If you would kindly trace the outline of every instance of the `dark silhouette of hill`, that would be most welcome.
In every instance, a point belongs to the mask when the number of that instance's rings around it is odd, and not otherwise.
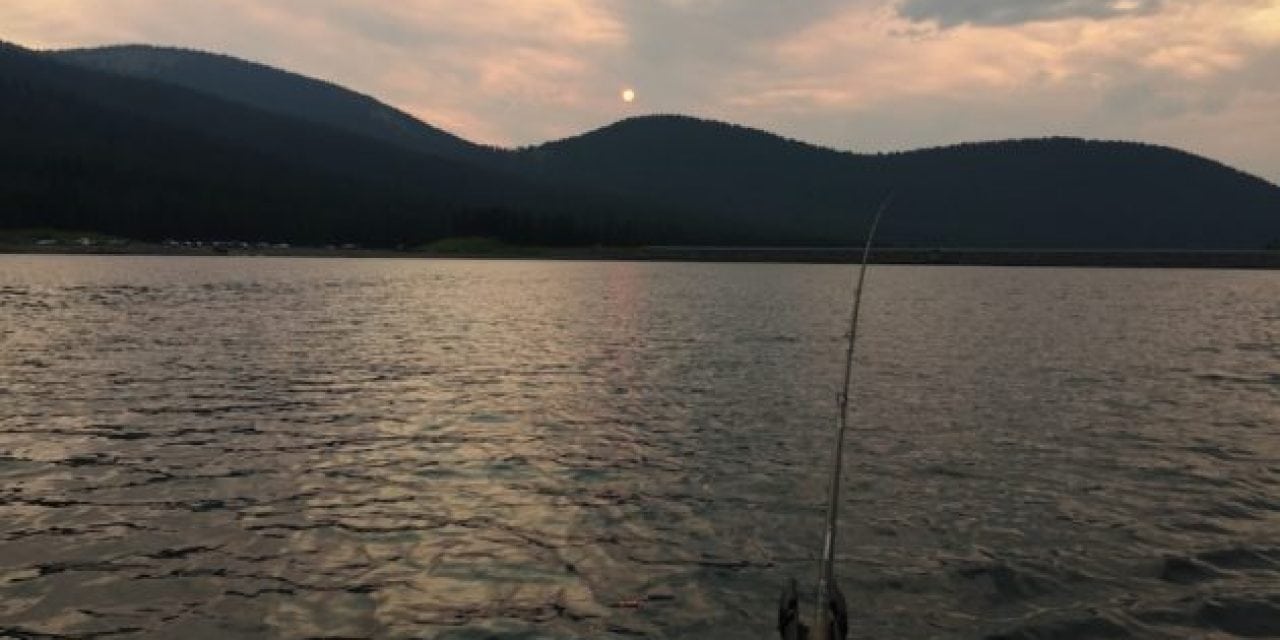
[[[1259,248],[1280,238],[1280,187],[1186,152],[1144,144],[1059,138],[978,143],[892,154],[864,155],[833,151],[743,127],[679,116],[652,116],[629,119],[580,136],[522,151],[533,173],[574,184],[590,184],[619,193],[644,193],[656,202],[732,215],[738,224],[770,229],[791,243],[834,244],[856,242],[877,202],[892,190],[898,192],[892,213],[886,220],[881,239],[892,244],[926,246],[1085,248]]]
[[[475,146],[375,101],[335,86],[222,55],[136,46],[38,54],[6,45],[0,56],[0,225],[84,229],[151,239],[209,237],[411,245],[447,236],[491,236],[508,242],[562,245],[602,244],[847,245],[861,241],[870,213],[888,192],[897,191],[897,201],[882,230],[881,243],[900,246],[1173,249],[1258,248],[1280,242],[1280,187],[1195,155],[1156,146],[1059,138],[969,144],[901,153],[870,155],[833,151],[744,127],[677,116],[635,117],[580,136],[513,152]]]
[[[94,69],[139,78],[162,81],[270,112],[320,124],[385,141],[417,151],[453,158],[477,160],[498,151],[477,145],[425,123],[375,99],[334,84],[229,56],[184,49],[136,44],[49,52],[58,60]]]
[[[170,84],[85,69],[10,45],[0,51],[0,227],[44,227],[93,230],[144,239],[179,238],[277,239],[298,242],[358,242],[385,245],[422,242],[453,235],[491,235],[508,241],[560,244],[618,241],[617,234],[644,236],[602,209],[617,206],[618,199],[540,187],[511,174],[406,149],[368,137],[238,104]]]

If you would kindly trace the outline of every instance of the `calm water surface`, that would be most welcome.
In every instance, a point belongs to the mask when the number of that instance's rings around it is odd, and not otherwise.
[[[812,586],[851,269],[837,266],[0,256],[0,637],[304,638],[772,638],[777,592],[790,575]],[[1280,274],[1257,272],[877,267],[871,272],[855,392],[838,568],[859,638],[1223,638],[1280,636]]]

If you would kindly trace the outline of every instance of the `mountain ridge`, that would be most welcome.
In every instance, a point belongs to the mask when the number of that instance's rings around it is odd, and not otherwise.
[[[427,123],[372,96],[351,90],[331,81],[313,78],[268,65],[228,55],[178,47],[165,47],[141,44],[126,44],[99,47],[43,51],[53,58],[87,68],[133,77],[161,81],[276,113],[363,134],[412,149],[446,157],[474,159],[488,153],[489,149]]]
[[[645,190],[658,202],[686,202],[701,210],[732,209],[742,217],[779,219],[788,215],[807,228],[820,230],[805,240],[820,244],[824,237],[856,238],[856,226],[867,224],[866,215],[847,215],[846,211],[870,212],[884,193],[902,191],[882,233],[886,241],[912,245],[1119,248],[1134,246],[1248,245],[1250,229],[1262,229],[1268,243],[1275,236],[1280,190],[1257,177],[1194,154],[1149,144],[1061,137],[970,143],[902,152],[862,154],[819,147],[754,129],[679,116],[630,119],[577,136],[524,150],[537,171],[568,176],[571,183],[610,184],[617,193]],[[1228,225],[1207,229],[1198,218],[1220,206],[1238,207],[1232,214],[1240,232]],[[716,137],[734,133],[732,144]]]
[[[599,135],[606,135],[619,130],[651,122],[678,122],[695,124],[758,136],[797,148],[843,156],[879,158],[977,148],[988,146],[1053,143],[1117,145],[1164,151],[1204,161],[1239,174],[1280,188],[1280,184],[1259,175],[1210,157],[1167,145],[1136,140],[1096,138],[1059,134],[1036,137],[1022,137],[975,140],[898,150],[866,151],[839,148],[790,137],[764,129],[730,122],[678,113],[653,113],[626,117],[584,132],[531,145],[522,146],[511,150],[521,153],[535,153],[539,150],[570,144]]]
[[[496,223],[525,220],[562,217],[591,203],[590,197],[549,190],[498,170],[413,151],[340,130],[267,112],[167,83],[84,69],[16,46],[0,48],[0,88],[7,99],[0,102],[0,140],[6,141],[0,158],[0,228],[43,227],[92,230],[154,240],[169,237],[242,237],[313,242],[354,241],[385,245],[421,241],[456,233],[494,232]],[[472,218],[502,211],[507,217],[484,224]]]
[[[881,157],[1014,142],[1063,141],[1127,144],[1166,150],[1202,158],[1223,167],[1280,188],[1280,184],[1265,177],[1212,158],[1167,145],[1134,140],[1097,138],[1060,134],[1032,137],[987,139],[895,150],[871,151],[845,149],[795,138],[753,126],[677,113],[655,113],[630,116],[566,137],[513,147],[478,143],[458,134],[431,124],[371,95],[354,91],[334,81],[311,77],[279,67],[227,54],[178,46],[127,43],[102,46],[46,50],[41,53],[89,67],[137,77],[146,77],[173,83],[261,107],[270,107],[262,101],[238,100],[233,91],[213,91],[206,85],[189,82],[174,74],[140,70],[136,63],[131,67],[119,56],[136,53],[150,54],[150,66],[158,62],[172,70],[184,62],[204,58],[287,78],[300,84],[340,92],[392,117],[397,127],[416,125],[454,141],[464,149],[461,154],[473,157],[476,152],[521,152],[569,142],[640,122],[653,121],[684,121],[766,136],[791,145],[817,151],[860,156]],[[313,113],[295,110],[301,116],[314,117]]]
[[[1260,178],[1199,155],[1159,145],[1065,137],[976,142],[904,151],[864,153],[829,148],[745,126],[672,114],[633,116],[581,134],[513,150],[485,149],[370,98],[332,84],[235,58],[191,50],[130,46],[38,53],[12,48],[90,74],[79,81],[107,95],[113,77],[146,81],[145,100],[128,103],[74,84],[62,86],[88,101],[206,135],[242,149],[269,150],[291,167],[320,167],[360,193],[357,199],[400,220],[394,227],[415,238],[450,232],[484,232],[516,242],[558,240],[554,229],[578,229],[558,241],[579,243],[680,242],[833,246],[858,243],[876,203],[889,191],[899,191],[899,201],[881,233],[885,243],[903,246],[988,246],[1070,248],[1252,248],[1280,241],[1280,188]],[[394,111],[400,125],[417,131],[432,144],[406,143],[397,132],[364,121],[368,109]],[[319,118],[296,99],[298,86],[326,94],[317,102],[339,105]],[[334,205],[334,215],[348,219],[347,230],[366,214],[352,204]],[[258,185],[263,196],[286,204],[303,196]],[[459,209],[473,210],[469,223],[443,224],[441,216],[457,219]],[[155,72],[177,59],[185,72]],[[431,146],[440,140],[455,140],[462,148]],[[203,103],[184,91],[227,102]],[[58,202],[59,195],[45,192],[46,204]],[[269,90],[254,93],[255,83],[267,83]],[[310,151],[288,158],[293,146]],[[388,242],[395,232],[375,234]],[[216,194],[216,183],[200,187]]]

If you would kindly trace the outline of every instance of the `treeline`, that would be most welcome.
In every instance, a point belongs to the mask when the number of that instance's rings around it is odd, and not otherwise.
[[[1258,249],[1280,237],[1280,187],[1221,164],[1177,150],[1144,144],[1053,138],[977,143],[899,153],[860,155],[816,147],[747,128],[677,116],[658,116],[625,120],[594,132],[521,151],[537,174],[574,184],[607,187],[620,195],[644,193],[658,203],[726,214],[736,226],[774,234],[778,244],[839,245],[859,242],[880,199],[896,192],[893,208],[881,230],[881,241],[898,246],[1090,248]]]
[[[143,240],[214,239],[387,247],[418,246],[449,237],[485,237],[516,245],[574,246],[595,245],[846,246],[862,242],[871,213],[890,191],[897,196],[878,239],[881,245],[904,247],[987,247],[1113,249],[1257,249],[1280,240],[1280,188],[1211,161],[1171,149],[1128,143],[1051,139],[985,143],[891,154],[861,155],[825,149],[742,127],[675,116],[633,118],[578,137],[511,152],[485,151],[421,124],[398,112],[378,111],[376,102],[327,84],[220,56],[149,48],[81,52],[59,57],[0,45],[0,228],[45,227],[94,231]]]
[[[45,227],[94,230],[144,240],[203,238],[286,241],[303,244],[356,243],[372,246],[416,245],[456,235],[484,235],[513,243],[570,244],[635,244],[693,239],[681,224],[649,224],[630,212],[647,207],[617,197],[534,184],[503,171],[419,153],[313,123],[297,121],[164,84],[78,69],[16,48],[0,51],[0,228]]]

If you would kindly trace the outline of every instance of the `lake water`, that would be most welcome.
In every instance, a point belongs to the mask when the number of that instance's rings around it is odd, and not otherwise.
[[[852,268],[833,266],[583,262],[0,256],[0,637],[302,638],[309,637],[772,639],[779,587],[792,575],[812,590]],[[874,267],[869,276],[846,469],[838,570],[857,638],[1228,638],[1280,636],[1280,273],[1223,271]]]

